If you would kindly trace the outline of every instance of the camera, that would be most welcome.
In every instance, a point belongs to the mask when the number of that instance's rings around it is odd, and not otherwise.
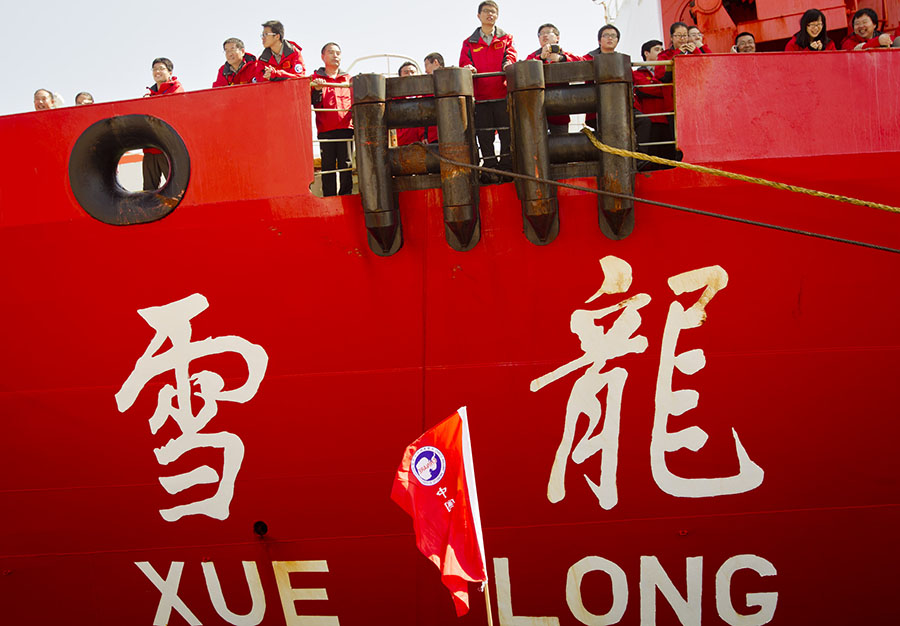
[[[555,44],[551,44],[550,48],[550,52],[559,54],[560,53],[560,49],[559,45]]]

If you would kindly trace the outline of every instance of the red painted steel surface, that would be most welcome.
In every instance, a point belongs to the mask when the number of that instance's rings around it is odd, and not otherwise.
[[[494,623],[525,625],[524,616],[556,617],[564,625],[622,608],[621,624],[681,623],[664,595],[648,586],[658,561],[680,596],[688,596],[698,623],[722,624],[723,609],[751,615],[747,594],[778,594],[772,624],[895,622],[898,492],[896,363],[900,354],[898,255],[638,205],[635,233],[618,243],[602,237],[594,197],[562,189],[560,236],[549,246],[535,247],[522,236],[521,210],[512,184],[482,189],[482,241],[469,253],[456,253],[445,244],[439,190],[401,194],[404,247],[392,258],[376,257],[367,246],[359,197],[318,199],[306,192],[311,161],[305,85],[296,82],[0,118],[0,133],[27,149],[20,161],[1,167],[0,264],[4,296],[0,342],[4,356],[0,392],[0,586],[5,624],[154,624],[162,594],[137,564],[147,562],[202,624],[229,624],[214,608],[203,565],[213,562],[228,610],[246,615],[252,603],[241,562],[254,562],[265,601],[262,624],[306,623],[285,617],[272,561],[325,561],[328,570],[290,574],[292,588],[325,588],[328,599],[288,601],[291,614],[333,616],[342,624],[484,624],[483,598],[472,588],[473,612],[458,621],[435,568],[416,552],[409,519],[389,498],[391,480],[406,444],[459,406],[468,405],[488,557],[493,589],[502,591]],[[153,379],[124,413],[114,399],[154,334],[136,310],[170,303],[195,293],[204,294],[210,307],[193,319],[193,340],[234,334],[264,348],[270,361],[258,393],[246,403],[221,402],[208,430],[237,434],[246,450],[226,520],[195,514],[167,523],[157,511],[213,495],[213,484],[170,496],[157,478],[200,466],[223,467],[219,450],[195,449],[168,467],[158,464],[153,451],[180,432],[171,421],[153,435],[148,426],[162,384],[176,384],[170,372]],[[91,219],[74,204],[65,181],[67,153],[80,131],[106,114],[155,113],[179,130],[192,154],[192,178],[184,203],[161,222],[114,228]],[[651,296],[635,333],[648,339],[646,352],[611,358],[604,369],[625,368],[615,507],[602,509],[583,476],[599,482],[604,451],[566,466],[566,497],[549,503],[546,490],[577,371],[533,393],[530,382],[583,354],[569,321],[575,309],[596,310],[642,292]],[[668,469],[684,477],[728,476],[739,471],[732,428],[765,475],[761,485],[741,494],[686,499],[664,493],[651,472],[650,448],[664,328],[672,300],[690,307],[700,292],[675,296],[666,279],[682,272],[719,265],[729,280],[708,304],[706,324],[680,333],[678,353],[702,347],[707,365],[692,376],[675,373],[672,389],[697,389],[699,407],[668,419],[670,432],[696,425],[710,435],[705,447],[666,454]],[[669,170],[638,177],[638,196],[900,247],[900,223],[895,215]],[[795,179],[892,202],[878,165],[897,169],[900,152],[831,153],[803,160],[777,142],[770,160],[711,153],[696,131],[684,135],[684,148],[738,169]],[[630,263],[635,281],[629,290],[584,304],[604,282],[599,260],[611,254]],[[203,357],[190,365],[222,374],[228,388],[242,384],[249,368],[234,354]],[[227,98],[224,108],[244,110],[252,132],[221,135],[208,110]],[[771,562],[773,577],[742,569],[724,586],[723,564],[742,554]],[[599,570],[573,584],[577,563],[621,569],[627,595]],[[860,110],[838,111],[823,133],[876,113],[863,99]],[[768,118],[796,115],[793,100],[772,101]],[[736,72],[719,56],[707,61],[720,77]],[[256,117],[261,96],[279,105]],[[269,525],[265,539],[252,533],[256,520]],[[688,566],[702,570],[688,593]],[[183,614],[171,609],[169,624],[186,624]],[[690,121],[679,99],[679,124]],[[172,562],[184,566],[177,586]]]

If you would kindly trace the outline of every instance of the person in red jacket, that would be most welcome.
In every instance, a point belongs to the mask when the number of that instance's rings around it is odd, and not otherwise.
[[[226,59],[226,63],[220,68],[212,87],[219,87],[252,83],[255,82],[257,72],[255,56],[245,52],[244,43],[239,39],[233,37],[225,40],[223,47]]]
[[[657,61],[673,60],[676,56],[693,54],[698,55],[703,54],[695,43],[691,41],[687,25],[683,22],[675,22],[670,27],[670,38],[671,44],[669,48],[658,53]],[[663,111],[674,112],[674,96],[672,86],[658,88],[662,91],[663,99]],[[671,83],[673,74],[669,66],[656,66],[654,70],[655,77],[663,83]],[[674,118],[671,117],[670,130],[674,139]],[[675,150],[674,156],[680,159],[680,154]]]
[[[653,87],[641,88],[642,85],[659,85],[662,81],[656,74],[654,66],[640,66],[633,70],[634,95],[635,109],[638,113],[651,115],[650,117],[636,119],[635,128],[638,144],[648,143],[669,142],[674,140],[671,116],[663,115],[652,115],[658,113],[670,113],[673,109],[666,109],[665,87]],[[644,61],[657,61],[660,54],[664,50],[662,41],[651,40],[644,43],[640,49]],[[645,153],[671,159],[675,158],[674,145],[638,146],[638,150]],[[659,166],[650,164],[641,169],[654,169]],[[638,120],[645,120],[645,123],[638,124]]]
[[[697,25],[691,25],[688,29],[690,39],[703,55],[712,53],[708,46],[704,44],[703,39],[704,35]]]
[[[295,42],[284,40],[284,26],[280,21],[271,20],[262,24],[263,28],[261,35],[264,50],[257,62],[257,82],[268,81],[278,81],[305,76],[305,68],[300,46]]]
[[[585,60],[592,60],[594,56],[602,54],[614,54],[620,40],[621,34],[618,28],[611,24],[606,24],[598,30],[598,48],[590,51],[582,58]],[[598,128],[596,118],[596,113],[588,113],[585,117],[585,125],[595,130]],[[586,84],[593,84],[592,80]]]
[[[144,97],[166,95],[185,92],[182,85],[172,73],[174,68],[173,62],[169,58],[161,57],[153,60],[152,67],[152,74],[155,84],[148,88],[148,92]],[[169,169],[168,158],[157,148],[145,148],[143,152],[142,169],[144,191],[153,191],[160,188],[161,177],[165,175],[168,179]]]
[[[319,68],[312,74],[314,80],[310,81],[312,107],[319,109],[315,112],[317,136],[320,141],[320,147],[323,196],[337,196],[337,185],[335,170],[340,170],[340,195],[351,194],[353,186],[350,153],[350,142],[353,137],[353,129],[351,112],[352,98],[351,80],[349,75],[340,69],[341,49],[337,43],[329,42],[323,46],[321,56],[324,66]],[[348,87],[332,87],[327,84],[347,83]]]
[[[808,9],[800,19],[800,29],[786,45],[785,51],[810,51],[837,50],[834,42],[827,36],[826,17],[819,9]]]
[[[408,145],[417,142],[426,142],[426,129],[423,127],[413,127],[411,128],[400,128],[396,129],[397,146]],[[415,76],[418,72],[417,67],[415,63],[411,61],[406,61],[400,67],[398,71],[398,77]],[[421,96],[412,96],[416,98]]]
[[[846,35],[841,44],[841,50],[860,50],[881,47],[890,47],[892,42],[890,35],[876,30],[879,19],[877,14],[872,8],[862,8],[855,13],[851,22],[853,32]]]
[[[490,167],[499,165],[500,169],[511,170],[509,118],[506,102],[506,80],[504,76],[475,78],[474,85],[476,134],[485,166]],[[512,36],[495,26],[499,13],[499,6],[492,0],[485,0],[478,5],[477,15],[481,25],[462,44],[459,66],[470,69],[474,73],[500,72],[508,65],[517,61],[517,56]],[[500,135],[501,155],[498,162],[494,149],[495,132]],[[495,177],[485,176],[487,182],[493,182]]]
[[[538,34],[540,48],[529,54],[526,60],[539,59],[545,64],[580,61],[585,59],[579,56],[564,50],[559,45],[559,29],[550,23],[539,26]],[[570,119],[570,115],[562,115],[558,116],[548,116],[549,134],[554,135],[563,135],[568,134]],[[546,85],[549,87],[554,85]]]

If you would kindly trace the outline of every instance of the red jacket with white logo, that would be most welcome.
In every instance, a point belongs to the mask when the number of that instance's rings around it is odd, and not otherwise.
[[[256,63],[256,83],[265,81],[264,74],[266,66],[274,68],[271,74],[270,81],[276,81],[305,76],[305,67],[301,52],[301,47],[294,42],[283,40],[282,57],[280,62],[276,62],[272,51],[268,48],[263,51]]]
[[[147,88],[149,93],[144,96],[154,96],[167,95],[177,93],[183,93],[184,91],[183,87],[176,77],[172,76],[169,81],[164,82],[161,85],[155,84]],[[161,154],[161,150],[154,148],[145,148],[143,151],[144,154]]]
[[[517,62],[517,53],[514,47],[512,36],[499,28],[495,27],[494,36],[489,46],[481,38],[481,29],[476,29],[470,37],[463,42],[460,55],[459,66],[473,65],[477,72],[499,72],[503,70],[503,64]],[[505,76],[476,78],[474,82],[474,95],[476,101],[502,99],[506,98],[507,93]]]
[[[352,102],[352,88],[324,87],[320,90],[311,88],[311,101],[314,108],[323,109],[346,109],[338,111],[315,111],[317,132],[319,133],[335,130],[353,128],[351,112]],[[351,77],[346,72],[340,71],[336,77],[329,77],[324,67],[319,67],[311,76],[315,79],[321,79],[328,83],[351,83]]]
[[[254,83],[257,75],[257,71],[256,64],[257,60],[255,56],[245,52],[241,66],[235,72],[227,62],[219,70],[212,87],[218,87]]]
[[[584,58],[569,52],[561,49],[560,53],[563,58],[559,62],[573,62],[585,60],[591,60],[588,58]],[[558,125],[568,125],[570,121],[570,115],[562,115],[560,116],[548,116],[548,123]],[[546,59],[541,59],[542,47],[527,56],[526,60],[541,60],[545,65],[551,62]],[[558,85],[546,85],[549,87]]]

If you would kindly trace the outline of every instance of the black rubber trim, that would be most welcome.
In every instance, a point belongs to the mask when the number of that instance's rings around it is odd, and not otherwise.
[[[136,115],[114,116],[94,123],[83,132],[74,145],[69,161],[69,181],[74,195],[81,207],[91,216],[104,223],[114,225],[129,225],[153,222],[166,216],[176,208],[183,198],[188,186],[190,175],[190,158],[186,145],[176,130],[160,119],[147,115]],[[117,169],[120,158],[125,152],[150,146],[159,149],[168,157],[170,169],[165,185],[157,191],[128,192],[117,181]]]

